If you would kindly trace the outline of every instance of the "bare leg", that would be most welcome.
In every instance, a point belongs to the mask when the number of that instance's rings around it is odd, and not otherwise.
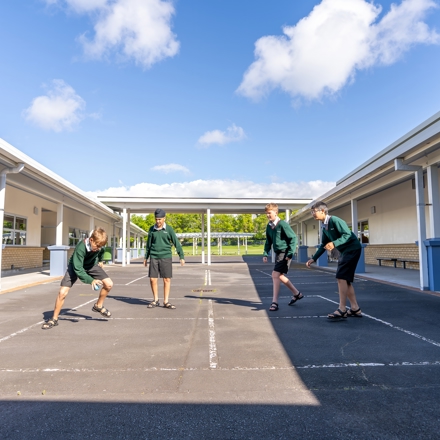
[[[284,274],[280,274],[280,276],[279,278],[282,283],[290,290],[291,290],[294,295],[298,295],[299,291],[298,290]]]
[[[168,303],[170,290],[171,282],[171,278],[163,278],[164,286],[164,304]]]
[[[96,304],[98,308],[102,308],[105,299],[112,288],[113,287],[113,283],[111,279],[109,278],[105,278],[107,279],[102,280],[103,284],[103,286],[99,294],[99,296]]]
[[[273,302],[278,303],[279,292],[280,288],[280,278],[281,274],[278,272],[274,271],[272,272],[273,286]]]
[[[157,285],[158,283],[158,279],[156,278],[150,278],[150,284],[151,288],[154,298],[154,302],[157,302],[158,300],[158,289]]]
[[[60,312],[64,303],[64,301],[70,289],[70,287],[68,287],[62,286],[59,291],[58,295],[56,299],[53,316],[53,320],[57,320]]]
[[[344,312],[346,309],[346,305],[348,290],[348,285],[346,280],[338,279],[337,280],[338,284],[339,296],[339,309]]]
[[[352,310],[356,310],[360,309],[360,308],[357,302],[353,285],[351,284],[352,285],[348,286],[347,293],[348,298],[350,302],[350,307]]]

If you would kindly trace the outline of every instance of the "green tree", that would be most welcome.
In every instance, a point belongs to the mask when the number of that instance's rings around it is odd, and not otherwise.
[[[235,221],[235,232],[252,233],[254,232],[254,226],[252,218],[252,214],[241,214],[236,216]]]
[[[210,218],[211,224],[211,231],[214,232],[234,232],[234,218],[232,215],[224,214],[215,214]]]

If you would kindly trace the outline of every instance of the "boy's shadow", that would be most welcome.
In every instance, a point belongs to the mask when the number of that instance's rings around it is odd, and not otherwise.
[[[147,300],[147,299],[128,297],[118,296],[107,295],[109,296],[106,298],[111,298],[115,300],[119,301],[132,305],[146,305],[150,304],[151,300]]]
[[[202,296],[189,295],[185,295],[185,298],[199,299],[204,300],[213,300],[217,304],[230,305],[234,305],[251,308],[251,311],[255,311],[264,310],[266,307],[262,303],[258,302],[227,298]]]
[[[75,323],[79,322],[81,319],[90,320],[102,320],[106,318],[102,316],[98,317],[96,316],[86,315],[73,312],[71,309],[63,309],[60,311],[59,318],[60,318],[64,321],[69,321]],[[53,317],[53,310],[49,310],[51,311],[47,311],[43,312],[43,318],[45,321]]]

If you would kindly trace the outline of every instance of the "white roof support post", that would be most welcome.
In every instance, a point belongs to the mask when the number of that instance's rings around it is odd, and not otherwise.
[[[202,256],[202,264],[205,264],[205,217],[204,213],[202,213],[202,218],[201,223],[202,229],[201,231],[202,235],[201,244],[202,252],[201,250]]]
[[[56,230],[56,234],[55,245],[59,246],[63,245],[63,219],[64,207],[63,203],[58,203],[57,206]]]
[[[409,165],[405,164],[402,158],[397,158],[395,161],[395,171],[415,171],[416,195],[416,204],[418,227],[418,242],[419,256],[420,278],[420,290],[429,290],[428,268],[427,251],[425,243],[426,237],[426,229],[425,206],[423,182],[423,166]]]
[[[352,226],[352,231],[358,238],[358,207],[357,200],[353,199],[351,201],[351,206]]]
[[[287,209],[285,211],[285,221],[288,223],[290,219],[290,211],[291,210]]]
[[[4,214],[5,203],[6,181],[6,175],[9,173],[18,173],[22,171],[24,167],[24,163],[20,163],[17,167],[13,168],[6,168],[0,172],[0,226],[2,233],[2,238],[3,236]],[[2,258],[3,244],[0,248],[0,291],[1,289],[1,274]]]
[[[238,249],[237,250],[239,256],[240,254],[240,237],[237,237],[237,245]]]
[[[427,166],[427,177],[429,205],[430,227],[430,238],[440,238],[440,204],[439,183],[438,168],[437,164]]]
[[[299,245],[305,245],[304,232],[304,223],[302,220],[300,223],[300,236]]]
[[[123,227],[122,236],[122,267],[126,267],[126,255],[127,251],[126,247],[127,227],[127,212],[126,208],[123,208],[122,217],[122,223]]]
[[[208,207],[207,212],[207,242],[208,250],[207,248],[208,255],[207,257],[208,265],[211,265],[211,233],[210,214],[210,210]]]
[[[126,264],[129,265],[131,260],[131,258],[129,257],[131,250],[131,229],[130,218],[131,216],[130,209],[127,209],[127,216],[126,220],[127,224],[126,230],[127,228],[126,241],[126,249],[127,253]]]

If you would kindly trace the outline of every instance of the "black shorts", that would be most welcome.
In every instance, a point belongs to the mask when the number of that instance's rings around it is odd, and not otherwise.
[[[278,272],[282,274],[287,274],[288,270],[289,270],[290,260],[285,259],[286,255],[286,251],[282,252],[276,253],[275,264],[273,271]]]
[[[156,259],[150,257],[149,272],[149,278],[172,278],[172,258]]]
[[[362,249],[357,250],[348,252],[342,254],[338,260],[338,265],[336,273],[336,278],[345,280],[351,283],[354,279],[355,269],[356,271],[357,264],[360,258]]]
[[[63,287],[72,287],[77,280],[78,276],[74,270],[72,264],[69,264],[67,270],[63,279],[62,280],[60,285]],[[109,277],[103,269],[100,266],[96,265],[89,270],[85,270],[88,275],[95,279],[99,280],[103,280]]]

